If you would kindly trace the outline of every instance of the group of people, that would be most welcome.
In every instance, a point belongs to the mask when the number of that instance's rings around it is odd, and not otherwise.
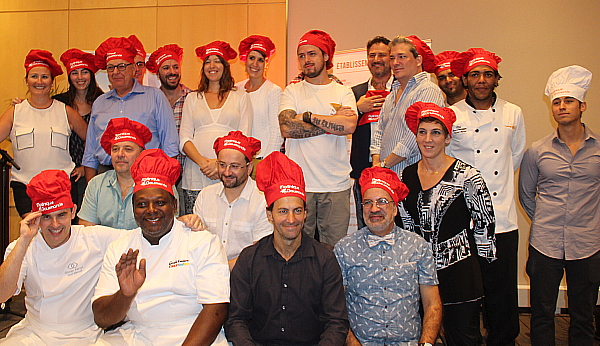
[[[593,313],[600,283],[600,144],[581,119],[592,74],[581,66],[570,66],[552,73],[546,88],[558,130],[535,144],[525,153],[525,129],[521,108],[497,97],[500,56],[480,48],[436,54],[418,36],[375,37],[366,44],[371,79],[350,89],[329,75],[336,44],[328,33],[313,29],[300,38],[296,51],[301,74],[284,90],[266,79],[264,71],[276,48],[269,38],[253,34],[239,43],[239,58],[246,63],[247,80],[235,84],[229,64],[238,54],[227,42],[215,41],[195,50],[203,65],[196,92],[180,83],[181,48],[173,43],[159,48],[145,61],[145,51],[135,36],[106,39],[92,55],[72,48],[60,57],[69,75],[70,89],[55,102],[49,95],[54,78],[63,71],[48,51],[32,50],[25,61],[26,79],[31,96],[8,110],[0,119],[0,139],[10,136],[21,171],[13,170],[11,185],[21,216],[21,237],[8,247],[0,272],[2,301],[26,287],[28,315],[0,343],[63,344],[67,343],[134,344],[335,345],[434,345],[442,326],[446,345],[476,345],[482,342],[479,311],[483,309],[488,345],[513,345],[519,333],[517,286],[518,233],[514,174],[520,166],[519,198],[532,223],[527,271],[531,279],[532,345],[554,344],[554,313],[559,284],[565,269],[569,287],[570,345],[591,345],[594,336]],[[106,69],[112,89],[103,95],[94,78],[95,69]],[[359,231],[348,235],[351,194],[356,202]],[[160,77],[160,89],[141,85],[144,67]],[[75,185],[84,175],[88,183],[82,203]],[[347,136],[352,133],[352,151],[347,151]],[[75,215],[84,227],[70,224]]]

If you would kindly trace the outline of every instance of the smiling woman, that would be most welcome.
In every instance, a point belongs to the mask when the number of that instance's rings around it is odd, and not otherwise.
[[[221,41],[215,41],[203,46],[196,48],[196,54],[203,62],[201,77],[197,92],[191,93],[186,97],[183,110],[180,131],[180,148],[187,156],[182,176],[182,186],[184,194],[185,214],[192,213],[195,201],[200,191],[207,186],[219,182],[216,161],[216,155],[213,149],[214,141],[232,131],[239,130],[249,137],[252,133],[252,121],[253,113],[250,99],[246,92],[235,87],[233,78],[231,74],[229,62],[237,57],[237,53],[228,43]]]
[[[17,210],[22,217],[31,211],[32,206],[31,200],[26,193],[26,186],[32,177],[44,170],[51,169],[60,169],[71,175],[75,166],[69,154],[69,136],[73,130],[85,141],[86,136],[87,124],[79,114],[72,108],[50,98],[50,93],[55,77],[63,73],[62,69],[54,59],[50,52],[42,50],[31,50],[25,60],[26,82],[30,96],[27,100],[8,109],[0,119],[0,142],[10,136],[16,162],[21,166],[21,170],[11,170],[11,185]]]

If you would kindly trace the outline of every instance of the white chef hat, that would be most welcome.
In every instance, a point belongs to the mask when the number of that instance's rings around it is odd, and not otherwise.
[[[585,95],[591,83],[592,74],[589,70],[577,65],[573,65],[556,70],[551,74],[546,85],[545,94],[549,97],[551,101],[556,98],[569,96],[575,98],[581,102],[585,102]]]

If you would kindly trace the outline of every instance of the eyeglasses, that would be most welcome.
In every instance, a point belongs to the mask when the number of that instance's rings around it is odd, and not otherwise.
[[[369,200],[365,200],[360,204],[364,207],[362,208],[371,208],[374,202],[378,208],[383,208],[387,206],[391,202],[384,198],[380,198],[375,201]]]
[[[108,65],[107,67],[107,71],[109,72],[113,72],[116,67],[120,72],[125,71],[125,70],[128,66],[132,65],[131,63],[125,64],[127,63],[121,63],[117,65]]]
[[[138,61],[140,62],[136,62],[136,65],[139,67],[145,67],[146,65],[146,63],[142,61]]]
[[[241,165],[237,163],[234,163],[228,164],[222,161],[218,161],[216,162],[218,166],[218,167],[224,170],[228,168],[228,166],[231,171],[238,171],[244,167],[249,165],[249,162],[244,165]]]

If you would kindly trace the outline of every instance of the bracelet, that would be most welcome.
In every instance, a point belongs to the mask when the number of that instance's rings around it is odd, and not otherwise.
[[[313,112],[307,111],[303,113],[303,120],[305,123],[312,124],[311,117]]]
[[[386,165],[386,161],[385,159],[380,162],[380,167],[383,168],[387,168]]]

